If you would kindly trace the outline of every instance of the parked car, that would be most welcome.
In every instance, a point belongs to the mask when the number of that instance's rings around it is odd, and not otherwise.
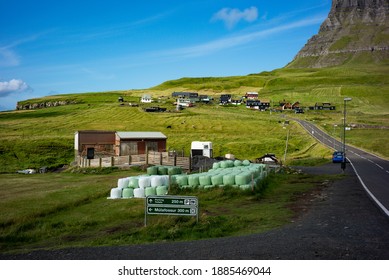
[[[332,158],[332,162],[335,163],[340,163],[344,161],[344,153],[341,151],[335,151],[333,154]]]

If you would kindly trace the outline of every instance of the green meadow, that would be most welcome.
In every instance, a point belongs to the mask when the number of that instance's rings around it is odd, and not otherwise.
[[[351,97],[353,101],[347,102],[347,123],[354,126],[347,134],[348,143],[389,159],[389,87],[388,83],[389,65],[382,64],[318,69],[291,69],[287,68],[245,76],[214,78],[184,78],[166,82],[151,89],[56,95],[32,100],[20,101],[21,104],[55,101],[73,101],[71,105],[0,113],[0,204],[2,210],[0,216],[0,247],[2,252],[77,246],[117,245],[208,238],[264,231],[291,222],[295,214],[290,208],[299,194],[306,192],[325,181],[338,179],[338,177],[321,177],[302,175],[273,175],[256,187],[256,192],[237,192],[234,188],[184,191],[176,188],[171,190],[171,194],[199,196],[201,211],[200,223],[196,224],[193,218],[153,217],[148,227],[143,227],[144,211],[144,200],[107,200],[111,188],[115,186],[118,178],[138,174],[142,170],[85,170],[79,173],[66,172],[28,175],[16,174],[16,170],[46,166],[53,169],[71,164],[74,159],[74,133],[79,130],[160,131],[166,135],[168,149],[181,150],[188,156],[191,141],[213,141],[214,157],[233,153],[236,158],[254,160],[266,153],[273,153],[287,165],[318,165],[331,162],[331,149],[318,143],[290,118],[302,118],[312,122],[339,139],[342,131],[344,97]],[[249,110],[244,106],[220,106],[217,101],[221,93],[231,94],[235,99],[242,96],[248,91],[258,91],[260,99],[269,100],[272,107],[277,107],[280,101],[299,102],[304,108],[318,103],[329,102],[337,108],[333,111],[306,111],[303,115],[289,111],[277,112]],[[214,103],[202,104],[176,112],[171,95],[173,91],[194,91],[214,97]],[[146,113],[142,108],[150,106],[166,107],[169,111],[162,113]],[[139,104],[142,94],[151,94],[156,103],[150,105]],[[138,103],[140,107],[131,107],[127,103]],[[122,104],[117,101],[120,96],[126,101]]]

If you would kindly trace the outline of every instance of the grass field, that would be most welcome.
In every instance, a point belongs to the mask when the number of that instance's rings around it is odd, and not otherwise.
[[[144,226],[144,199],[137,198],[120,200],[107,199],[111,188],[116,186],[118,178],[140,174],[135,170],[116,171],[106,174],[55,173],[28,175],[0,174],[0,206],[2,210],[0,216],[0,252],[24,252],[43,248],[47,249],[80,246],[103,246],[147,243],[167,241],[192,240],[246,234],[268,230],[292,221],[297,213],[293,211],[293,205],[301,194],[320,186],[326,181],[338,179],[338,176],[285,175],[280,174],[271,176],[256,187],[255,192],[238,190],[234,188],[215,188],[207,190],[193,189],[180,190],[172,187],[170,194],[185,195],[194,195],[198,197],[200,213],[199,224],[194,217],[160,216],[149,216],[147,227]]]

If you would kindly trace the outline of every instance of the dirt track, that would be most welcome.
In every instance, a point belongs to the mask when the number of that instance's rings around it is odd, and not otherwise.
[[[233,237],[186,242],[162,243],[146,245],[90,248],[74,248],[50,251],[36,251],[28,254],[14,255],[0,255],[0,259],[95,259],[99,260],[130,259],[142,260],[163,259],[167,260],[184,259],[192,260],[199,259],[270,259],[304,260],[327,259],[339,260],[344,259],[389,259],[389,220],[370,200],[350,168],[348,168],[346,178],[326,186],[319,192],[313,192],[300,202],[299,206],[303,210],[293,223],[280,228],[263,233],[237,237]],[[332,163],[320,168],[303,168],[304,172],[315,174],[340,174],[340,166]]]

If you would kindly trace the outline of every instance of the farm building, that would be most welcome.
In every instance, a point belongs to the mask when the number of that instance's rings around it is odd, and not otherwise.
[[[151,95],[147,94],[144,94],[141,98],[140,102],[143,103],[149,103],[153,102]]]
[[[146,150],[151,151],[162,152],[166,150],[166,143],[167,137],[163,133],[159,132],[116,132],[115,143],[115,154],[119,156],[139,154],[145,154]]]
[[[334,110],[337,108],[334,105],[330,105],[332,104],[328,102],[324,102],[322,103],[315,103],[315,105],[314,106],[310,106],[309,109],[312,110]]]
[[[157,152],[165,151],[167,137],[160,132],[120,132],[110,131],[88,130],[78,131],[75,134],[75,156],[90,159],[103,157],[141,154],[145,154],[146,148],[150,151],[159,151]]]
[[[233,97],[229,94],[222,94],[220,97],[220,104],[222,105],[231,103],[231,98]]]
[[[246,92],[245,97],[246,98],[249,100],[254,100],[258,99],[258,92]]]
[[[270,106],[270,101],[266,100],[260,101],[262,100],[247,100],[246,103],[246,108],[260,110],[262,111],[268,109]]]
[[[173,98],[191,99],[195,99],[197,100],[199,98],[198,93],[192,92],[173,92],[172,95]]]

